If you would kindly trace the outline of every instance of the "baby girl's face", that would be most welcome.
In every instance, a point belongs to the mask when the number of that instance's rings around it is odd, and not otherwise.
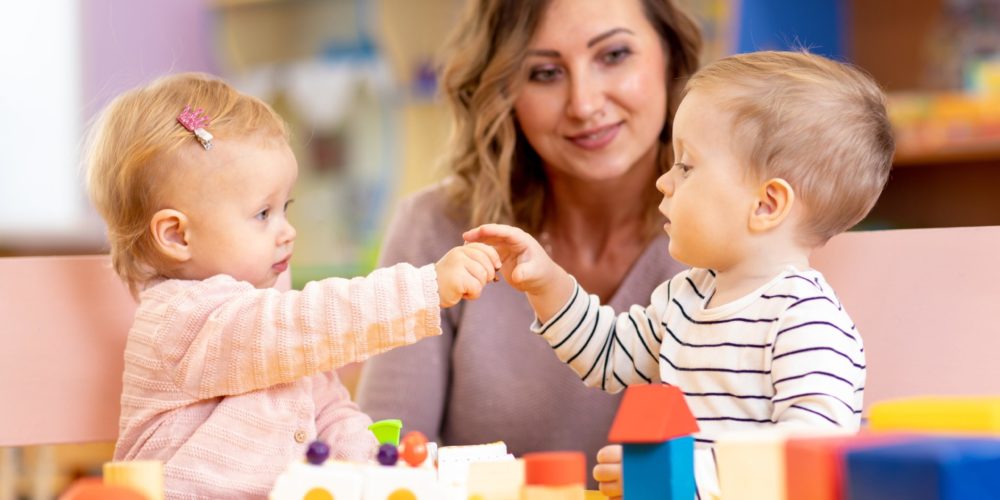
[[[206,151],[200,148],[187,148],[181,155],[183,159],[193,160],[181,167],[186,174],[179,178],[172,197],[183,201],[176,207],[188,216],[187,238],[192,258],[183,264],[181,271],[185,279],[205,279],[218,274],[226,274],[260,288],[273,287],[279,275],[287,269],[292,253],[296,231],[287,218],[287,210],[297,175],[297,162],[285,140],[265,140],[251,138],[244,140],[217,140],[212,150]]]

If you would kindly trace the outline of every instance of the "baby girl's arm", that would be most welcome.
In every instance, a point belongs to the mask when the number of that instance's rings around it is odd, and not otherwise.
[[[302,377],[326,371],[440,333],[440,307],[435,268],[432,264],[419,269],[404,263],[392,267],[376,270],[368,276],[350,279],[332,278],[308,283],[301,291],[280,292],[273,289],[258,289],[223,274],[200,282],[170,280],[144,292],[132,336],[152,349],[156,357],[142,362],[159,364],[161,369],[169,372],[181,390],[199,399],[243,393],[297,380]]]
[[[504,264],[502,270],[505,279],[515,288],[525,293],[540,322],[544,323],[561,310],[572,296],[575,284],[571,276],[556,263],[551,258],[533,237],[519,228],[498,224],[486,224],[466,232],[462,237],[469,242],[481,242],[494,246],[499,252]]]

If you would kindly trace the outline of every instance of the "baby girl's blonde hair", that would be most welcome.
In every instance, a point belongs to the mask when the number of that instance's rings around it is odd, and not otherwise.
[[[135,296],[144,284],[158,275],[157,268],[162,258],[156,248],[149,225],[153,215],[164,206],[161,188],[168,179],[171,168],[178,168],[174,156],[181,147],[203,148],[193,134],[178,123],[177,118],[186,106],[203,109],[210,121],[205,128],[219,141],[251,137],[287,141],[288,133],[285,123],[270,106],[258,99],[241,93],[214,76],[196,73],[184,73],[161,78],[148,85],[130,90],[117,97],[103,110],[91,130],[85,159],[87,188],[92,202],[106,223],[113,267]],[[211,156],[211,151],[200,151]]]
[[[875,204],[888,178],[894,151],[894,140],[886,111],[884,94],[873,80],[859,69],[805,52],[759,52],[730,56],[706,66],[689,80],[686,92],[702,89],[712,93],[711,99],[733,116],[734,147],[748,162],[749,174],[754,181],[780,177],[790,184],[806,209],[803,233],[806,244],[818,245],[857,224]]]

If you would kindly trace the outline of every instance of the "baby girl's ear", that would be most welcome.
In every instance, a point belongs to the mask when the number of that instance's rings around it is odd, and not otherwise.
[[[762,184],[750,216],[749,225],[751,232],[765,232],[778,226],[788,217],[795,202],[795,192],[788,182],[780,178],[772,178]]]
[[[157,248],[164,257],[179,263],[188,261],[191,257],[191,250],[187,239],[188,218],[184,213],[174,209],[162,209],[155,213],[150,222],[150,229]]]

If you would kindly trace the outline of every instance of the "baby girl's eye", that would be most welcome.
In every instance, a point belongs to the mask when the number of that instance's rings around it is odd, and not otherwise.
[[[255,218],[259,220],[263,221],[267,220],[270,212],[270,209],[263,209],[255,215]]]

